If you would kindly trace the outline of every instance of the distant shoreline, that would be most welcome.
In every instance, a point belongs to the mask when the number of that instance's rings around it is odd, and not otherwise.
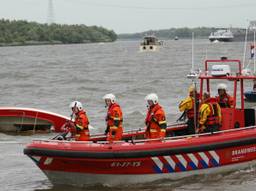
[[[87,26],[82,24],[78,25],[55,24],[55,23],[49,25],[47,24],[42,24],[34,22],[30,22],[21,20],[12,20],[0,19],[0,46],[16,46],[39,45],[44,45],[67,44],[72,44],[102,42],[111,42],[116,41],[117,37],[116,33],[112,30],[107,29],[100,26]]]
[[[220,29],[220,28],[211,27],[205,27],[189,28],[186,27],[182,28],[175,28],[156,30],[152,30],[136,33],[128,33],[118,34],[118,39],[121,40],[130,40],[143,39],[143,37],[149,35],[153,35],[162,40],[174,40],[176,36],[180,39],[191,39],[192,33],[194,33],[194,38],[197,39],[208,39],[209,36],[211,32],[214,32]],[[234,37],[233,41],[244,41],[245,39],[245,29],[243,28],[231,28],[230,30],[234,33]],[[253,40],[253,33],[254,32],[250,31],[247,38],[248,42]],[[225,28],[221,28],[222,29],[225,30]]]
[[[54,42],[43,42],[37,41],[39,42],[27,42],[23,43],[19,42],[7,43],[0,43],[0,47],[7,47],[24,46],[33,46],[50,45],[70,45],[74,44],[72,45],[83,44],[90,44],[105,43],[109,43],[113,42],[111,41],[94,42],[84,42],[74,43],[70,43]]]

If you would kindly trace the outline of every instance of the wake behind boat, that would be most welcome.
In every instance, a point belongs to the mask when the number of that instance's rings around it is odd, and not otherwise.
[[[142,183],[149,182],[165,178],[172,179],[177,179],[193,175],[217,173],[240,169],[256,163],[256,138],[255,109],[244,109],[244,98],[240,96],[241,107],[237,106],[236,101],[239,94],[243,95],[244,87],[244,80],[256,79],[256,76],[244,76],[241,71],[241,64],[240,60],[205,60],[205,70],[199,74],[200,88],[200,100],[205,89],[210,93],[211,87],[211,82],[218,80],[233,82],[234,88],[233,96],[235,101],[233,108],[221,108],[222,120],[220,131],[216,132],[183,136],[175,136],[176,132],[187,127],[185,124],[173,124],[167,128],[167,137],[159,139],[144,139],[145,129],[141,129],[125,132],[121,141],[111,143],[106,141],[106,136],[102,135],[91,136],[90,141],[56,140],[35,140],[24,149],[24,154],[28,155],[35,163],[46,175],[53,184],[66,184],[83,186],[94,184],[121,185],[133,183]],[[221,74],[220,65],[235,65],[237,70],[227,73],[225,71]],[[209,69],[209,65],[217,63],[219,68],[217,72]]]

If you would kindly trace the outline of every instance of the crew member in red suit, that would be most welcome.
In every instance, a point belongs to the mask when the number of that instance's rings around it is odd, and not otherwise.
[[[147,102],[148,110],[147,115],[145,121],[146,127],[146,137],[150,139],[164,138],[166,135],[166,129],[167,125],[165,113],[163,109],[158,102],[158,97],[155,93],[151,93],[145,97],[145,99]]]
[[[78,141],[88,141],[90,137],[89,130],[89,121],[85,111],[83,108],[82,103],[78,101],[74,101],[70,104],[70,108],[72,109],[73,114],[75,114],[75,120],[73,124],[73,132],[75,132],[75,139]]]
[[[116,98],[114,94],[106,94],[103,98],[105,101],[106,106],[108,109],[106,119],[106,123],[107,127],[105,131],[105,133],[107,136],[107,140],[111,142],[114,141],[118,141],[122,139],[123,129],[122,122],[123,124],[123,117],[121,108],[116,102]]]
[[[232,108],[233,106],[233,101],[234,103],[233,97],[228,94],[227,91],[227,85],[223,83],[219,83],[217,87],[218,91],[218,97],[217,95],[216,99],[221,108]]]

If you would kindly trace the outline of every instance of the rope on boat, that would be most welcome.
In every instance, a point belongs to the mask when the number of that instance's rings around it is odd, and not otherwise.
[[[34,123],[33,132],[34,134],[36,130],[36,126],[37,122],[38,113],[37,111]]]

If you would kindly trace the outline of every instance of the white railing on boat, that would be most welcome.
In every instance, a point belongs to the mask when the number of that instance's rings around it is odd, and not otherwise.
[[[129,143],[133,144],[140,143],[156,141],[164,141],[162,142],[169,141],[175,141],[178,139],[182,139],[195,137],[210,136],[208,135],[219,134],[224,133],[233,132],[250,129],[252,129],[256,128],[256,126],[247,126],[249,127],[238,128],[219,131],[207,133],[203,133],[190,135],[179,136],[171,137],[160,138],[154,139],[139,139],[135,140],[133,139],[126,141],[115,141],[111,143],[108,141],[96,141],[96,144],[103,144],[103,145],[107,144],[111,145],[112,144]],[[95,143],[95,141],[84,141],[66,140],[61,140],[37,139],[32,141],[37,142],[45,142],[64,143],[72,143],[70,142],[77,144],[85,144]]]

